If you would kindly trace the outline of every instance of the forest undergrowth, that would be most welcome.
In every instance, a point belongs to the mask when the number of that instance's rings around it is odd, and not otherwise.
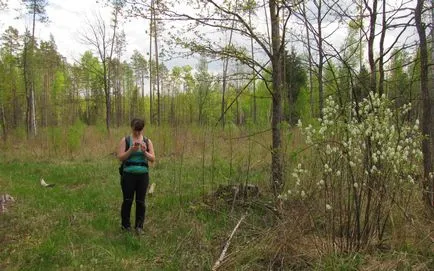
[[[151,168],[151,182],[156,184],[155,192],[147,197],[147,215],[144,237],[120,232],[119,212],[121,200],[118,169],[119,163],[116,159],[117,146],[122,136],[128,133],[128,128],[113,129],[109,137],[102,127],[86,127],[80,123],[64,130],[59,128],[43,130],[38,137],[28,140],[18,131],[0,146],[0,194],[10,194],[15,199],[0,216],[0,270],[212,270],[227,244],[227,250],[217,270],[434,270],[434,221],[424,207],[419,195],[414,195],[410,209],[406,210],[406,216],[392,212],[381,243],[373,242],[357,250],[340,251],[337,240],[343,236],[329,237],[326,222],[321,216],[315,216],[306,201],[295,198],[283,201],[274,197],[270,189],[270,152],[271,132],[266,129],[227,127],[223,132],[221,128],[179,127],[151,127],[144,132],[154,143],[157,161]],[[291,184],[290,175],[300,164],[315,167],[315,154],[304,144],[299,128],[284,129],[285,176]],[[39,185],[40,178],[56,186],[45,189]],[[242,221],[229,241],[229,236],[241,218]],[[309,201],[321,201],[313,196]]]

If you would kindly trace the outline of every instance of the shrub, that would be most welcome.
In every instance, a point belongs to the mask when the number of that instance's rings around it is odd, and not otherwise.
[[[389,220],[391,214],[396,212],[403,216],[411,205],[417,187],[416,183],[420,177],[420,162],[422,158],[420,147],[422,137],[419,131],[418,120],[413,123],[407,122],[405,117],[411,107],[410,103],[393,111],[389,100],[372,93],[359,104],[350,104],[342,108],[331,99],[327,99],[323,119],[319,120],[320,124],[316,129],[311,125],[304,127],[300,121],[298,125],[301,129],[307,144],[311,145],[316,166],[299,164],[292,173],[289,189],[279,197],[285,199],[298,198],[308,205],[317,229],[321,229],[332,241],[333,247],[345,251],[358,250],[375,241],[380,243],[384,238],[384,233],[390,225]]]
[[[85,126],[82,122],[78,121],[77,121],[70,127],[69,127],[67,135],[67,140],[69,148],[70,151],[73,152],[79,150],[81,145],[81,141],[85,130]]]

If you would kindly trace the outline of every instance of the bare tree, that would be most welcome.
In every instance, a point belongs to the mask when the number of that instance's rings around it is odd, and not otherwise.
[[[335,22],[336,16],[330,17],[338,3],[336,0],[327,1],[325,0],[312,0],[311,2],[305,1],[300,5],[297,6],[297,13],[294,14],[301,20],[306,32],[306,40],[302,40],[308,52],[308,56],[310,89],[311,94],[310,99],[312,116],[314,112],[313,99],[313,84],[312,75],[315,74],[317,80],[318,88],[319,114],[321,118],[323,114],[324,100],[325,96],[324,89],[324,73],[328,59],[326,49],[325,47],[329,45],[326,41],[339,29],[335,27],[331,33],[324,33],[324,29],[329,28]],[[309,5],[310,2],[313,5]]]
[[[111,72],[110,65],[114,51],[116,33],[118,26],[118,21],[122,5],[116,0],[113,4],[113,22],[112,26],[109,28],[100,14],[95,15],[94,22],[87,22],[87,28],[81,35],[82,42],[93,47],[97,54],[102,64],[103,69],[102,74],[99,74],[102,78],[104,89],[106,108],[106,126],[108,133],[110,133],[111,113]],[[109,32],[111,27],[112,33]]]
[[[28,135],[30,134],[36,136],[37,132],[35,94],[34,62],[35,36],[36,21],[37,19],[41,22],[45,22],[49,19],[46,15],[45,7],[47,6],[47,0],[21,0],[26,5],[28,12],[32,17],[32,31],[30,37],[26,38],[25,42],[24,65],[25,68],[24,73],[25,85],[27,96],[27,129]]]
[[[229,58],[224,56],[223,61],[223,65],[222,84],[222,91],[221,110],[221,122],[223,129],[225,126],[225,113],[224,113],[226,109],[226,102],[225,97],[226,99],[227,79],[227,74],[228,70]],[[228,45],[226,46],[231,46],[232,43],[233,31],[235,20],[233,20],[231,29],[230,30]]]

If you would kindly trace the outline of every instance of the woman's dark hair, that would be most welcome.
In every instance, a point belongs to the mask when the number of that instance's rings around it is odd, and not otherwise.
[[[143,119],[135,118],[131,121],[131,128],[136,131],[142,131],[144,127],[144,121]]]

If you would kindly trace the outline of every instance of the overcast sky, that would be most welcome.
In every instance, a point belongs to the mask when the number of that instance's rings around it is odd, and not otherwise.
[[[46,9],[49,20],[49,23],[45,24],[37,23],[35,35],[40,39],[45,40],[49,40],[50,33],[54,36],[59,52],[71,62],[79,58],[82,53],[91,48],[80,42],[79,35],[84,29],[86,18],[92,21],[96,14],[100,13],[105,19],[109,20],[110,16],[110,9],[106,8],[99,4],[94,0],[50,0]],[[127,40],[126,57],[130,57],[135,48],[144,54],[146,51],[149,38],[146,34],[146,29],[148,25],[145,20],[135,19],[123,24],[123,28],[127,36]],[[23,33],[26,27],[31,28],[31,21],[29,16],[21,16],[25,11],[20,0],[9,0],[9,7],[7,11],[0,12],[0,33],[3,33],[6,28],[10,25],[18,29],[20,33]]]
[[[111,9],[106,7],[94,0],[49,0],[46,10],[49,20],[48,24],[37,23],[35,36],[39,39],[49,40],[50,34],[52,34],[58,47],[58,51],[71,63],[75,60],[79,59],[83,52],[92,48],[80,42],[80,34],[84,32],[86,28],[86,20],[93,22],[96,14],[100,13],[105,20],[109,22],[111,18]],[[147,33],[149,22],[139,18],[133,19],[123,20],[121,27],[126,33],[127,41],[127,45],[123,59],[129,58],[135,49],[144,54],[149,53],[149,37]],[[3,33],[10,25],[18,29],[20,33],[24,33],[26,27],[31,29],[31,16],[25,15],[26,11],[21,0],[9,0],[9,8],[5,11],[0,11],[0,33]],[[174,60],[167,66],[180,65],[186,65],[185,60]],[[266,24],[262,21],[258,21],[257,27],[264,28]],[[187,63],[193,66],[196,64]],[[258,20],[261,20],[261,16],[259,16]]]
[[[86,20],[93,21],[95,14],[100,13],[109,23],[111,15],[111,10],[94,0],[49,0],[46,9],[49,20],[47,24],[37,23],[35,35],[38,39],[49,40],[50,34],[52,34],[58,47],[58,51],[71,63],[78,60],[85,51],[93,48],[81,43],[79,37],[86,27]],[[121,29],[125,30],[126,36],[127,44],[123,60],[128,59],[135,49],[144,54],[149,53],[149,37],[147,33],[149,22],[142,19],[131,19],[127,22],[122,22]],[[9,0],[9,8],[5,11],[0,11],[0,33],[3,33],[7,27],[12,26],[18,29],[21,34],[24,33],[25,28],[31,28],[31,23],[30,16],[23,16],[26,11],[21,0]],[[346,26],[339,25],[339,22],[332,22],[329,26],[331,31],[339,29],[330,39],[333,44],[338,47],[344,41],[346,34]],[[164,63],[169,67],[186,65],[187,64],[196,67],[197,59],[191,58],[187,59],[177,59]],[[222,69],[215,63],[210,65],[210,70],[216,72]],[[394,33],[389,31],[386,37],[386,45],[392,40]],[[260,21],[261,17],[259,13],[257,20],[258,27],[264,27],[265,23]],[[300,30],[300,25],[295,27]],[[390,0],[390,2],[394,2],[398,0]],[[106,2],[102,0],[99,2]]]

